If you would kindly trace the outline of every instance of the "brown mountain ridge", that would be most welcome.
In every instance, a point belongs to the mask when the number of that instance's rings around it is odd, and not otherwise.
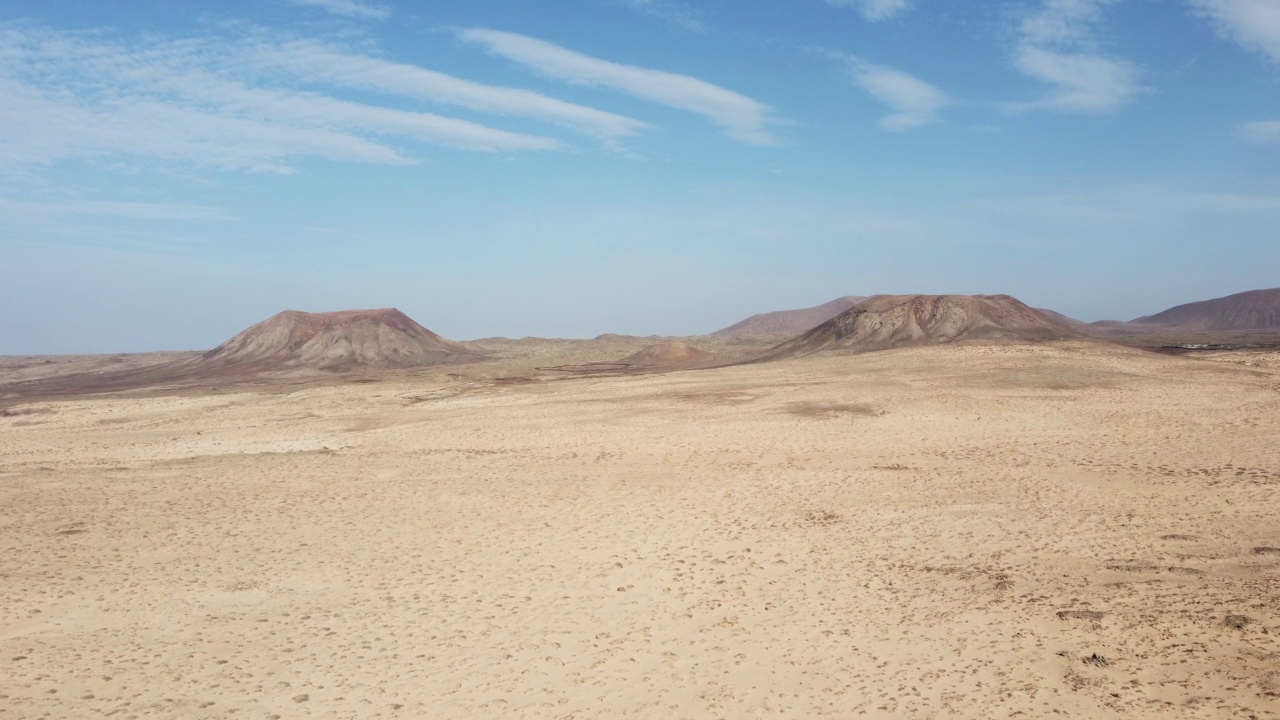
[[[754,315],[732,325],[709,334],[714,336],[747,337],[792,336],[806,331],[844,312],[867,298],[860,296],[844,296],[818,306],[806,308],[771,312]]]
[[[328,371],[345,371],[360,368],[402,368],[480,358],[484,354],[468,345],[444,339],[416,322],[396,308],[318,313],[284,311],[248,328],[202,356],[196,364],[207,367],[258,366],[264,369],[300,368]]]
[[[1009,295],[882,295],[869,298],[828,321],[768,351],[765,360],[807,355],[825,350],[873,351],[905,346],[978,340],[1044,341],[1084,337],[1069,325],[1032,308]]]
[[[417,323],[396,308],[316,313],[286,310],[252,326],[201,356],[119,370],[69,374],[9,384],[0,389],[0,397],[57,397],[163,387],[178,388],[207,384],[234,385],[284,377],[304,377],[335,373],[408,368],[438,364],[476,361],[487,354],[469,345],[444,339]]]
[[[1280,330],[1280,288],[1247,291],[1219,298],[1179,305],[1151,316],[1141,317],[1131,321],[1130,325],[1159,326],[1165,328],[1194,332],[1261,330]]]

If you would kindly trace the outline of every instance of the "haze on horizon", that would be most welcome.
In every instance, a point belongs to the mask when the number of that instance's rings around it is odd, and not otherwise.
[[[1280,284],[1280,10],[1272,0],[1013,0],[960,8],[933,0],[830,0],[711,2],[616,0],[416,4],[354,0],[280,0],[220,3],[214,10],[140,2],[101,4],[12,0],[0,14],[0,355],[208,348],[275,312],[394,306],[447,338],[707,333],[757,313],[876,293],[1004,293],[1082,319],[1130,319],[1182,303]]]

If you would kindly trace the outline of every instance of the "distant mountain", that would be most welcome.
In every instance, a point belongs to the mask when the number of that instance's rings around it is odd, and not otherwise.
[[[1081,333],[1088,334],[1090,326],[1089,324],[1049,309],[1043,308],[1033,308],[1038,312]]]
[[[849,309],[867,298],[860,296],[844,296],[818,306],[801,309],[778,311],[754,315],[731,326],[715,331],[710,335],[731,337],[792,336],[809,330]]]
[[[284,311],[247,329],[201,357],[191,369],[218,369],[250,366],[265,369],[296,367],[330,371],[342,371],[360,368],[410,367],[479,358],[482,354],[468,345],[447,340],[426,329],[397,309],[384,309],[315,313]]]
[[[801,335],[778,346],[766,354],[768,359],[801,356],[832,349],[867,351],[906,346],[988,339],[1034,341],[1079,338],[1081,334],[1070,326],[1036,310],[1007,295],[905,295],[901,296],[874,296]]]
[[[0,392],[15,397],[57,397],[136,390],[141,388],[205,385],[232,385],[284,374],[295,377],[320,373],[357,372],[476,361],[485,357],[486,353],[472,345],[443,339],[394,308],[317,313],[283,311],[243,331],[216,348],[198,356],[122,368],[54,376],[4,385]]]
[[[619,364],[634,366],[655,366],[678,365],[698,361],[711,357],[711,353],[706,352],[682,342],[675,341],[651,345],[619,361]]]
[[[1180,305],[1156,314],[1135,319],[1125,325],[1193,332],[1266,330],[1280,330],[1280,287],[1244,292],[1220,298]]]

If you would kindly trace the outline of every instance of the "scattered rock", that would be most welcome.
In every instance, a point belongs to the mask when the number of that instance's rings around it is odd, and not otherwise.
[[[1253,618],[1246,616],[1233,614],[1225,616],[1224,625],[1230,628],[1240,630],[1256,622]]]
[[[1110,663],[1106,658],[1095,653],[1094,653],[1089,656],[1082,658],[1082,663],[1088,665],[1104,668],[1108,667]]]
[[[1138,563],[1111,564],[1106,566],[1106,569],[1114,571],[1130,573],[1135,573],[1152,572],[1158,569],[1155,565],[1144,563]]]
[[[1061,610],[1056,613],[1059,620],[1085,620],[1095,622],[1100,621],[1105,615],[1103,612],[1090,610]]]
[[[815,526],[819,526],[823,527],[837,524],[842,521],[842,517],[838,514],[827,510],[815,510],[806,514],[805,519],[806,523]]]

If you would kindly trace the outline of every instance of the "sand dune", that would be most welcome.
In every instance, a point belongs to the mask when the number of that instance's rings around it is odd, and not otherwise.
[[[931,345],[882,353],[829,355],[692,372],[551,381],[528,370],[526,383],[481,380],[487,362],[362,383],[144,398],[101,397],[10,406],[0,418],[0,705],[7,717],[321,718],[894,717],[1275,717],[1280,708],[1280,365],[1274,353],[1217,354],[1191,359],[1085,342]]]

